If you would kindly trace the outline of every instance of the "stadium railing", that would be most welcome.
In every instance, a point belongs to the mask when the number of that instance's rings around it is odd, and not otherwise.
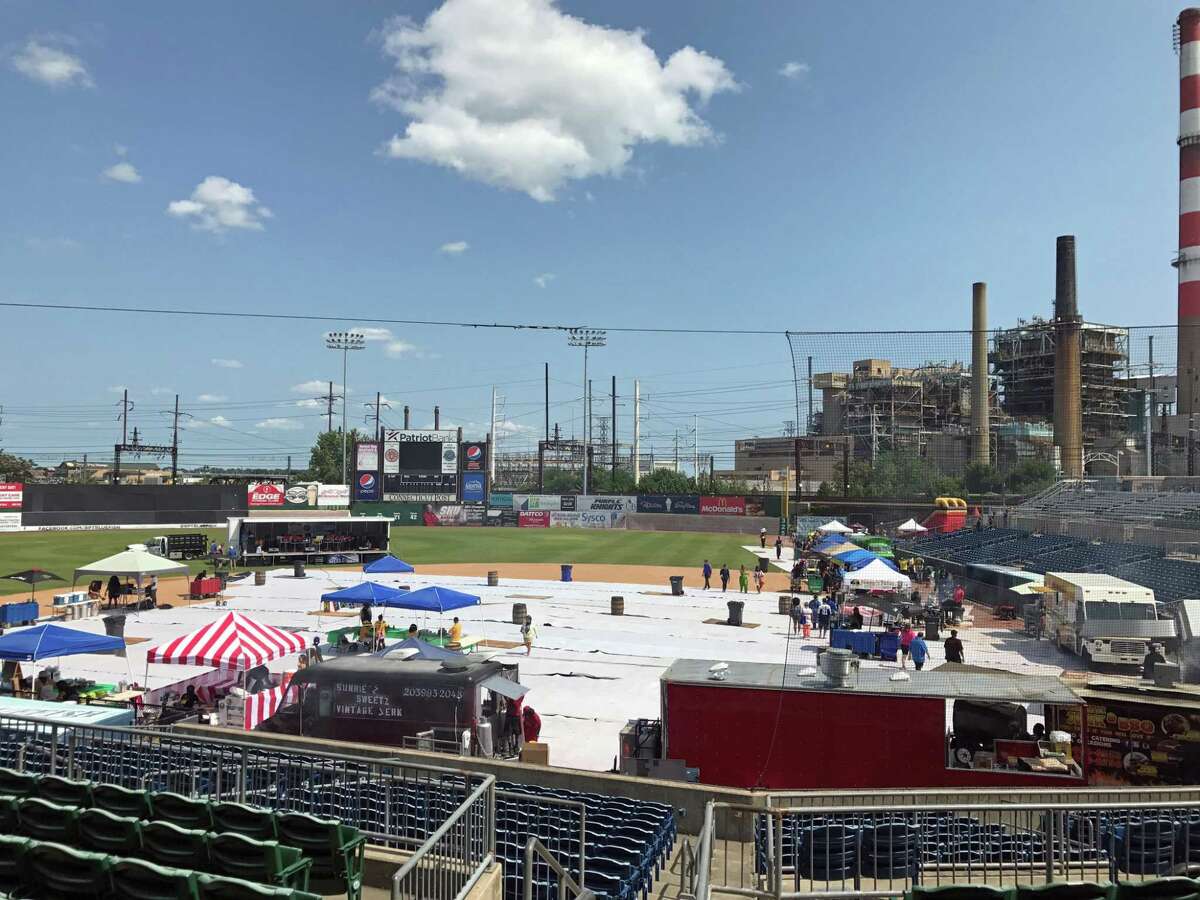
[[[1035,792],[1015,792],[983,802],[961,793],[940,792],[892,793],[881,792],[864,803],[843,803],[764,807],[709,801],[698,842],[695,878],[684,885],[685,896],[705,900],[717,895],[759,898],[897,898],[916,887],[987,885],[1003,889],[1069,881],[1133,883],[1193,871],[1200,865],[1200,791],[1184,790],[1171,800],[1144,800],[1145,790],[1073,791],[1068,803],[1060,792],[1053,802],[1037,801]]]
[[[534,900],[534,870],[535,858],[552,871],[560,887],[558,896],[563,900],[594,900],[595,894],[577,884],[571,876],[555,859],[541,842],[536,838],[530,838],[525,848],[523,878],[524,887],[522,900]]]

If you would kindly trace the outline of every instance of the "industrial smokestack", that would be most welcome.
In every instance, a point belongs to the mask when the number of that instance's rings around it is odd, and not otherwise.
[[[436,405],[433,410],[434,422],[433,426],[434,430],[438,430],[440,427],[440,408]]]
[[[406,404],[403,409],[403,426],[404,430],[410,430],[410,407]]]
[[[1055,337],[1056,343],[1054,389],[1054,442],[1060,448],[1062,476],[1068,478],[1080,478],[1083,474],[1083,464],[1081,390],[1081,347],[1080,343],[1081,319],[1078,313],[1076,293],[1075,239],[1072,235],[1058,236],[1056,247]]]
[[[978,282],[973,284],[972,293],[972,370],[971,395],[972,461],[981,465],[990,464],[989,423],[989,392],[987,338],[987,283]]]
[[[1179,175],[1180,181],[1178,254],[1174,265],[1178,268],[1177,413],[1185,416],[1200,412],[1200,76],[1200,9],[1190,8],[1182,11],[1177,19],[1180,65]]]

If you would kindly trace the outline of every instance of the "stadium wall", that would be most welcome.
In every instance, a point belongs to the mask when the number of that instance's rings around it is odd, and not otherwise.
[[[763,527],[770,534],[776,534],[780,528],[778,518],[767,516],[748,516],[686,515],[663,513],[628,513],[625,519],[625,526],[627,530],[708,533],[758,534]]]
[[[102,525],[223,524],[229,516],[247,516],[246,488],[238,485],[102,485],[26,484],[22,500],[22,523],[24,527]]]
[[[1195,544],[1200,542],[1200,531],[1193,529],[1172,529],[1157,525],[1139,525],[1082,518],[1078,519],[1010,512],[1006,526],[1035,533],[1072,536],[1088,540],[1098,540],[1107,542],[1141,544],[1175,550],[1180,544]]]

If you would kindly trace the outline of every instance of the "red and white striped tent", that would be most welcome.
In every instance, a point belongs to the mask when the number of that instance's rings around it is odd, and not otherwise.
[[[221,618],[196,631],[149,650],[147,656],[147,663],[202,665],[239,671],[244,671],[272,660],[305,650],[306,644],[303,638],[290,632],[258,622],[236,611],[230,611]]]

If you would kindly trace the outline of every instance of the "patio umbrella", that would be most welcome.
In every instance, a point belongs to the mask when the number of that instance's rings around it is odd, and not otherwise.
[[[33,568],[0,577],[0,579],[20,581],[29,584],[31,591],[31,599],[34,599],[34,591],[37,584],[47,581],[65,581],[62,578],[48,571],[37,568]]]

